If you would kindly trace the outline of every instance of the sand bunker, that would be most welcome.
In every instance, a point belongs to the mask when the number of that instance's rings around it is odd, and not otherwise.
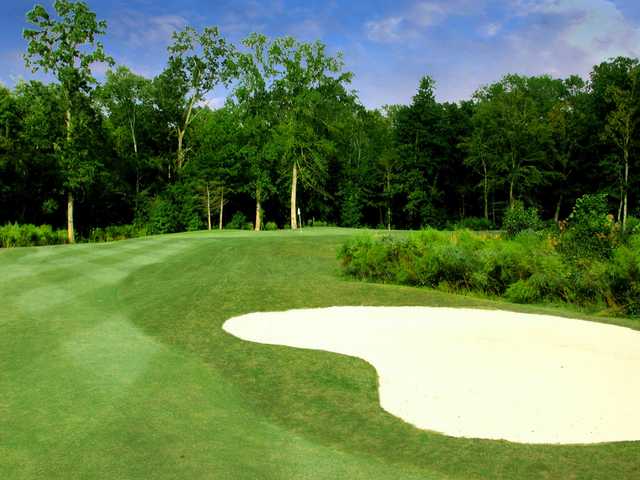
[[[379,376],[381,407],[417,427],[453,436],[505,440],[528,443],[591,443],[640,439],[640,332],[615,326],[556,317],[499,311],[414,307],[335,307],[333,308],[250,314],[228,320],[222,328],[240,338],[256,342],[330,351],[362,358],[375,366]]]

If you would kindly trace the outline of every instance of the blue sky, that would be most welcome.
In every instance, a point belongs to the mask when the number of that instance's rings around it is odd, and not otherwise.
[[[437,81],[437,97],[441,100],[455,101],[467,98],[480,86],[496,80],[506,73],[569,75],[575,73],[586,76],[594,64],[615,55],[640,56],[640,0],[356,0],[350,1],[256,0],[88,0],[90,7],[109,24],[104,43],[109,54],[138,73],[150,76],[159,72],[164,64],[171,32],[188,24],[198,27],[217,25],[226,37],[236,42],[254,30],[271,36],[292,35],[305,40],[321,39],[332,52],[343,51],[348,70],[355,72],[353,84],[364,104],[370,107],[409,102],[422,75],[429,74]],[[11,85],[21,78],[34,78],[24,67],[21,55],[26,48],[20,32],[26,27],[25,14],[33,5],[33,0],[4,0],[0,25],[0,82]],[[211,99],[212,104],[219,104],[225,92],[217,91]],[[43,0],[43,4],[50,10],[53,0]]]

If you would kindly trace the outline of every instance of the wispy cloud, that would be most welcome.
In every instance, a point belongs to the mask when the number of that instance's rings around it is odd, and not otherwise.
[[[640,28],[628,20],[615,3],[609,0],[547,0],[535,2],[519,0],[514,5],[516,14],[526,18],[530,23],[513,43],[519,45],[520,51],[538,60],[540,64],[564,73],[569,68],[576,72],[584,74],[595,64],[611,57],[620,56],[638,56],[640,52]],[[539,40],[546,48],[540,48]]]
[[[370,21],[365,24],[367,36],[370,40],[383,43],[394,42],[400,40],[402,37],[402,25],[404,21],[403,17],[389,17],[376,21]]]
[[[415,2],[398,12],[388,16],[374,20],[370,20],[365,23],[365,30],[369,39],[376,42],[387,43],[403,41],[418,38],[429,28],[440,24],[452,16],[468,15],[481,12],[485,6],[485,0],[457,0],[443,1],[421,1]]]
[[[137,12],[129,11],[110,22],[113,34],[123,38],[133,47],[142,47],[152,45],[165,45],[169,43],[173,32],[183,29],[189,22],[185,17],[175,14],[171,14],[150,16]]]

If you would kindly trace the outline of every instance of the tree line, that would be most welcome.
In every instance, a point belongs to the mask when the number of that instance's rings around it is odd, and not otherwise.
[[[368,110],[360,103],[341,55],[332,55],[321,42],[306,43],[287,36],[273,39],[254,33],[235,46],[213,26],[199,30],[189,27],[174,33],[163,72],[149,79],[113,62],[100,40],[108,28],[83,1],[56,0],[53,13],[38,4],[27,15],[25,63],[34,70],[52,74],[55,82],[22,81],[13,88],[0,87],[0,222],[61,224],[67,218],[68,241],[96,226],[136,223],[158,233],[225,226],[230,221],[260,230],[267,220],[294,229],[307,222],[394,228],[440,227],[474,217],[487,228],[500,223],[506,209],[520,201],[537,208],[544,217],[558,221],[568,215],[575,200],[584,193],[607,192],[611,211],[624,229],[628,217],[637,211],[637,163],[640,65],[637,59],[620,57],[595,65],[589,78],[509,75],[477,90],[471,99],[454,103],[436,101],[434,80],[423,76],[411,103]],[[230,92],[223,107],[213,109],[206,102],[218,86]],[[109,67],[103,82],[97,82],[91,71],[97,61]]]

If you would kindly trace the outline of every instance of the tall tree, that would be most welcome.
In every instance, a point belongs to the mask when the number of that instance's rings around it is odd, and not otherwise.
[[[173,43],[168,47],[169,55],[168,65],[159,78],[161,88],[174,93],[168,97],[173,105],[164,104],[163,107],[170,107],[171,114],[170,123],[176,134],[177,144],[175,169],[178,173],[186,163],[185,148],[185,135],[197,114],[196,107],[203,102],[211,91],[219,85],[226,85],[234,74],[234,48],[221,36],[217,27],[206,27],[201,33],[191,27],[173,34]]]
[[[237,56],[237,63],[239,80],[234,92],[238,105],[238,113],[241,118],[243,142],[242,152],[246,160],[249,175],[248,191],[255,199],[255,215],[254,228],[257,232],[262,229],[263,203],[274,188],[272,179],[273,171],[272,163],[274,150],[272,130],[276,122],[276,106],[274,102],[273,85],[276,73],[273,63],[273,44],[264,35],[253,33],[241,42],[247,50]]]
[[[270,50],[272,65],[279,71],[274,84],[274,94],[279,116],[276,133],[283,148],[282,162],[284,166],[290,173],[290,220],[292,229],[298,228],[297,213],[297,190],[299,181],[311,188],[320,188],[326,179],[327,165],[326,160],[334,148],[329,133],[335,108],[347,94],[345,87],[351,80],[352,74],[343,70],[344,64],[341,55],[331,56],[326,52],[326,46],[320,42],[310,43],[299,42],[290,37],[284,37],[275,40],[274,44]]]
[[[27,21],[36,28],[24,30],[23,35],[28,42],[28,48],[25,58],[26,64],[35,72],[39,70],[54,73],[62,88],[65,107],[65,118],[66,138],[59,147],[59,161],[65,177],[64,185],[67,192],[67,224],[68,240],[71,244],[75,241],[74,220],[74,195],[81,188],[91,182],[96,168],[96,161],[81,145],[81,110],[86,107],[85,95],[91,93],[92,85],[96,83],[91,71],[91,65],[97,62],[113,63],[112,59],[104,53],[103,44],[96,38],[106,32],[106,22],[102,20],[98,21],[95,14],[84,1],[56,0],[53,5],[58,18],[53,18],[42,5],[37,5],[27,13]]]
[[[613,110],[608,114],[604,134],[606,138],[611,140],[619,149],[621,158],[619,169],[621,200],[619,217],[623,233],[626,228],[628,209],[629,177],[632,151],[637,143],[636,137],[638,133],[640,97],[640,66],[636,65],[629,71],[629,87],[625,89],[612,84],[608,90],[610,100],[613,105]]]
[[[120,66],[114,71],[108,71],[105,83],[97,91],[99,101],[106,110],[108,124],[120,156],[130,161],[135,171],[135,195],[136,211],[141,189],[141,175],[143,160],[146,156],[141,153],[141,131],[145,125],[145,121],[150,114],[150,81],[130,71],[127,67]]]

